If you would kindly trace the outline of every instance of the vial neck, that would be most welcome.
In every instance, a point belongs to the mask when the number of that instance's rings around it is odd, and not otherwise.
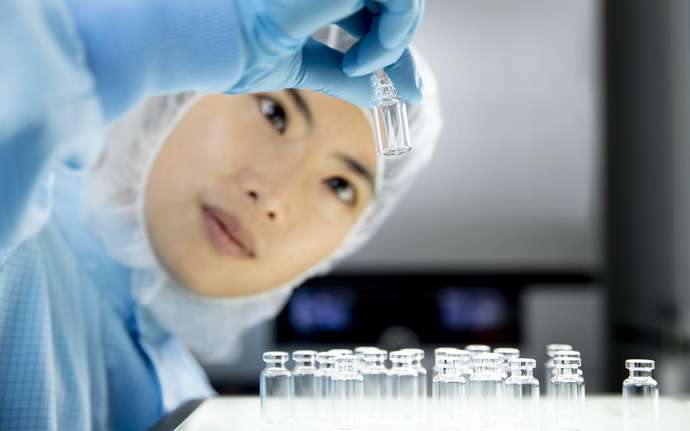
[[[652,374],[651,370],[643,370],[631,369],[630,372],[630,377],[633,378],[652,378]]]
[[[577,368],[556,368],[558,374],[561,375],[577,375]]]
[[[408,362],[393,362],[392,364],[392,368],[401,369],[413,369],[412,364]]]
[[[266,367],[269,368],[279,368],[284,369],[285,367],[285,362],[273,361],[267,361],[266,363]]]
[[[312,361],[296,361],[296,363],[295,367],[302,368],[313,368],[315,367],[315,363]]]
[[[377,370],[380,369],[384,369],[384,367],[383,362],[379,361],[373,361],[371,362],[364,362],[364,367],[368,369],[373,369]]]

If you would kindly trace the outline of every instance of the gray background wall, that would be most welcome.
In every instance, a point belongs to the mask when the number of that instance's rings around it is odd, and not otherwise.
[[[436,156],[403,203],[365,250],[342,265],[340,271],[395,269],[442,269],[463,267],[522,268],[596,267],[599,263],[598,206],[600,138],[600,76],[599,72],[600,2],[593,0],[428,0],[424,21],[415,43],[426,56],[437,75],[442,98],[445,126]]]

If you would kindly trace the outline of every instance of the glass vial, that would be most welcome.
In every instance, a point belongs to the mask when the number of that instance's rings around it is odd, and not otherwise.
[[[544,395],[550,395],[552,392],[551,384],[551,380],[554,374],[554,368],[553,359],[556,353],[560,351],[569,351],[573,349],[572,345],[566,344],[550,344],[546,346],[547,360],[544,365],[544,383],[543,387]]]
[[[503,359],[501,355],[494,353],[481,353],[473,356],[472,361],[474,370],[470,380],[470,406],[473,418],[473,424],[476,429],[487,430],[498,430],[502,419],[501,409],[496,407],[502,406],[503,394],[503,373],[502,369]]]
[[[519,349],[506,347],[502,347],[500,348],[495,348],[493,352],[502,355],[504,359],[503,365],[502,370],[503,368],[504,380],[510,376],[510,368],[509,363],[511,359],[519,358],[520,354]]]
[[[486,345],[476,344],[471,344],[473,345],[469,345],[465,346],[464,350],[470,353],[471,357],[473,357],[479,354],[488,353],[492,352],[490,346]]]
[[[402,349],[404,351],[412,354],[413,356],[412,366],[417,373],[417,389],[418,393],[417,397],[418,403],[418,415],[422,417],[425,413],[426,401],[428,394],[427,371],[422,362],[425,356],[424,350],[417,348]]]
[[[551,380],[553,393],[552,397],[555,416],[556,426],[558,430],[563,430],[574,431],[582,429],[582,416],[584,412],[585,390],[585,382],[579,370],[581,363],[579,358],[563,356],[562,357],[557,356],[553,358],[555,373]]]
[[[461,350],[456,348],[450,347],[440,347],[434,349],[434,363],[432,375],[432,379],[438,375],[439,371],[438,367],[436,365],[436,359],[443,355],[444,355],[450,352],[454,352],[459,350]]]
[[[466,390],[467,386],[465,378],[461,374],[463,363],[469,356],[467,352],[458,349],[454,352],[441,352],[435,356],[435,365],[438,370],[432,381],[432,406],[430,410],[433,416],[433,421],[439,429],[448,430],[461,429],[466,412],[464,404],[467,398]]]
[[[319,352],[316,356],[316,360],[318,364],[318,368],[315,374],[317,397],[316,403],[317,409],[317,419],[321,422],[328,422],[331,418],[331,413],[330,386],[332,377],[335,372],[335,355],[329,352]]]
[[[629,377],[624,380],[622,387],[623,405],[624,427],[624,431],[645,431],[654,429],[658,429],[659,411],[659,396],[658,383],[652,376],[652,372],[656,366],[654,360],[640,359],[630,359],[625,361],[625,366],[629,371]]]
[[[310,422],[316,420],[316,404],[318,397],[316,374],[316,358],[317,352],[310,350],[299,350],[292,353],[292,358],[295,364],[291,374],[292,384],[292,404],[293,408],[292,412],[294,420]]]
[[[290,373],[285,366],[289,358],[288,352],[272,351],[263,353],[263,360],[266,365],[260,376],[260,393],[261,417],[265,422],[274,423],[283,423],[290,421],[292,391]]]
[[[417,390],[418,374],[412,364],[415,356],[411,353],[403,351],[393,351],[388,355],[392,365],[389,373],[390,377],[390,395],[389,399],[394,407],[390,413],[395,421],[407,421],[416,420],[417,410],[418,388]]]
[[[335,372],[332,378],[331,395],[334,428],[340,430],[353,430],[360,429],[362,421],[363,395],[363,380],[362,375],[356,370],[356,361],[354,355],[349,354],[345,354],[335,358]]]
[[[511,429],[518,431],[527,431],[538,430],[540,426],[539,393],[539,381],[532,375],[536,365],[535,359],[521,358],[513,358],[509,360],[510,376],[504,381],[504,403],[505,407],[506,423],[511,424]]]
[[[380,153],[386,156],[397,156],[405,154],[411,150],[411,143],[406,106],[400,97],[393,83],[383,70],[377,70],[372,75],[371,79],[374,97],[373,115],[376,140]]]
[[[365,419],[378,422],[383,421],[386,407],[385,403],[387,379],[388,375],[385,365],[387,357],[387,352],[380,349],[371,349],[363,352],[361,356],[362,365],[360,371],[363,378],[364,414]]]

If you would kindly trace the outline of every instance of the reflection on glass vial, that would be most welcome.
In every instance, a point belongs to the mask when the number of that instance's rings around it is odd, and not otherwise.
[[[316,417],[316,410],[314,405],[317,400],[316,371],[317,371],[315,364],[317,352],[310,350],[300,350],[292,352],[292,357],[295,364],[291,374],[293,397],[292,402],[294,419],[300,421],[313,421]]]
[[[386,156],[397,156],[405,154],[411,150],[411,143],[406,105],[401,99],[392,81],[382,70],[377,70],[371,77],[374,94],[374,106],[373,110],[375,137],[380,153]]]
[[[363,399],[363,379],[361,374],[357,371],[355,357],[351,354],[345,354],[335,358],[335,373],[332,378],[331,394],[331,398],[333,405],[333,421],[336,429],[341,430],[354,430],[360,428],[362,419]]]
[[[272,351],[263,353],[263,360],[266,364],[265,369],[261,372],[260,379],[260,392],[261,414],[262,419],[267,422],[278,423],[283,423],[289,421],[291,416],[291,406],[292,390],[290,377],[291,373],[285,366],[289,357],[287,352]]]
[[[629,371],[629,377],[624,380],[622,387],[623,402],[624,428],[625,431],[637,431],[657,429],[658,425],[659,407],[659,391],[657,381],[653,378],[652,373],[655,367],[655,362],[652,360],[640,359],[630,359],[625,361],[625,366]]]

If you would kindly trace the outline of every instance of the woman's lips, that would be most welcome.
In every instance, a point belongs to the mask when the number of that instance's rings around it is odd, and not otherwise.
[[[242,229],[240,220],[236,216],[217,207],[205,206],[202,209],[204,222],[211,241],[216,250],[223,254],[236,257],[255,258],[253,239],[250,234]]]

